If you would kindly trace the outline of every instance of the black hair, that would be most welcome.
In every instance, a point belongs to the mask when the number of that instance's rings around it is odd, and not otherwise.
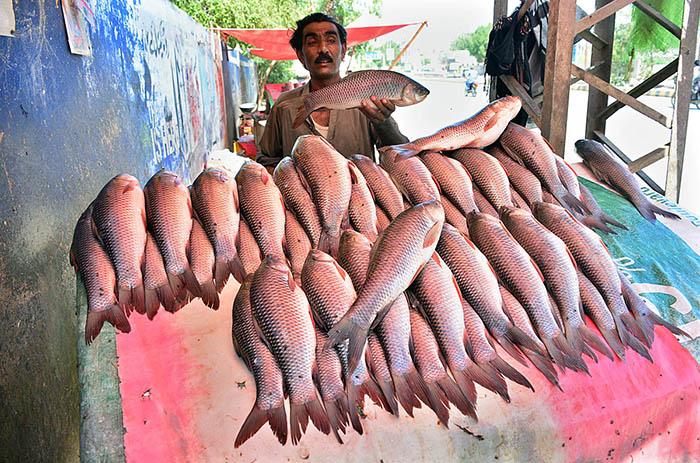
[[[288,43],[296,50],[301,51],[303,44],[303,36],[302,36],[304,28],[309,24],[315,22],[329,22],[334,24],[338,30],[340,40],[343,47],[346,47],[347,41],[347,31],[334,17],[319,12],[315,12],[297,21],[297,27]]]

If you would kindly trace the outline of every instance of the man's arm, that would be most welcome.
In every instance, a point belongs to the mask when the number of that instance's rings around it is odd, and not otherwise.
[[[395,110],[395,105],[387,99],[380,99],[372,95],[371,100],[377,109],[371,107],[366,101],[363,101],[360,110],[370,121],[373,127],[378,139],[377,147],[400,144],[409,142],[408,138],[400,132],[398,125],[391,115]]]

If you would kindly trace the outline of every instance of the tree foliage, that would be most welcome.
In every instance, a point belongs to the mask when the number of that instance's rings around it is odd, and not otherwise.
[[[489,34],[492,28],[491,24],[479,26],[473,33],[463,34],[460,35],[451,43],[450,50],[468,50],[470,54],[476,58],[478,62],[483,63],[485,58],[486,50],[488,43]]]

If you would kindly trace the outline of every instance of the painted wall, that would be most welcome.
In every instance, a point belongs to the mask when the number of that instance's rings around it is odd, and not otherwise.
[[[200,171],[206,152],[224,147],[227,139],[220,41],[165,0],[116,0],[104,2],[88,1],[95,13],[94,26],[90,26],[91,57],[70,54],[60,1],[13,1],[16,24],[15,37],[0,37],[0,334],[0,461],[78,461],[79,452],[79,413],[77,363],[78,328],[75,307],[75,276],[67,258],[75,221],[105,183],[118,173],[129,172],[143,182],[163,166],[190,179]]]

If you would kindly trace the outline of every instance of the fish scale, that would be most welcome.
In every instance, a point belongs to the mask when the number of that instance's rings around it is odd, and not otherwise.
[[[269,254],[254,275],[251,283],[250,298],[252,309],[257,325],[260,329],[283,374],[286,389],[289,395],[290,405],[290,424],[292,444],[298,443],[307,426],[309,416],[317,428],[325,434],[330,434],[330,425],[326,414],[317,397],[312,377],[315,371],[316,335],[311,317],[309,303],[303,291],[294,281],[290,271],[283,260]]]
[[[285,237],[287,254],[294,279],[299,285],[301,280],[301,272],[305,261],[309,252],[312,248],[311,243],[306,233],[291,211],[287,209],[285,221]]]
[[[147,232],[147,237],[143,266],[144,297],[146,310],[148,317],[152,320],[155,316],[161,305],[169,312],[173,312],[176,310],[177,300],[169,283],[162,256],[150,232]]]
[[[451,156],[465,166],[473,181],[478,187],[480,191],[486,198],[496,211],[502,206],[513,206],[510,191],[510,183],[506,172],[501,163],[495,158],[484,151],[476,149],[464,148],[453,152]]]
[[[350,224],[358,231],[368,237],[370,241],[374,242],[378,236],[376,207],[373,196],[365,179],[361,172],[353,163],[349,163],[350,168],[355,171],[355,175],[356,181],[353,181],[351,195],[348,207],[348,213]]]
[[[443,195],[447,197],[459,210],[461,214],[465,215],[472,211],[477,209],[473,196],[472,183],[469,173],[463,165],[454,160],[434,151],[429,151],[422,154],[420,158],[429,170],[437,182]]]
[[[250,301],[250,287],[253,276],[251,275],[243,281],[233,302],[232,319],[232,327],[233,341],[237,352],[253,374],[256,388],[256,398],[254,406],[240,429],[235,442],[236,449],[258,431],[265,422],[269,422],[271,429],[281,444],[285,445],[287,438],[287,427],[286,412],[284,406],[284,382],[282,373],[272,353],[260,338],[254,324],[253,314]]]
[[[432,175],[426,166],[421,162],[419,158],[411,157],[404,157],[399,155],[397,151],[389,150],[384,150],[380,156],[380,161],[381,165],[389,174],[399,190],[405,196],[409,203],[414,205],[428,201],[438,199],[439,201],[440,193],[438,187]]]
[[[247,223],[242,216],[239,223],[239,237],[237,245],[238,255],[244,270],[244,276],[254,273],[258,269],[263,257],[255,239]]]
[[[372,192],[376,202],[390,218],[394,218],[404,210],[402,197],[400,193],[386,171],[381,167],[375,164],[373,160],[361,154],[354,154],[349,158],[357,167],[360,170]]]
[[[203,302],[212,309],[217,310],[220,302],[216,288],[214,284],[215,252],[202,226],[199,221],[195,219],[192,226],[190,241],[191,250],[190,255],[191,268],[201,288],[201,297]]]
[[[316,359],[318,367],[317,384],[320,393],[328,416],[331,427],[338,442],[342,444],[343,442],[339,435],[339,431],[345,432],[349,410],[348,400],[343,383],[342,365],[337,352],[332,349],[324,349],[323,347],[328,337],[320,330],[316,327]]]
[[[308,192],[304,187],[291,157],[287,156],[280,161],[276,167],[273,174],[274,181],[281,193],[288,208],[292,210],[309,237],[313,247],[317,248],[320,235],[322,230],[322,226],[315,206]]]
[[[508,178],[512,186],[520,193],[530,206],[537,201],[542,201],[542,185],[538,178],[528,169],[514,160],[504,151],[499,147],[494,145],[485,150],[500,162],[508,174]]]

